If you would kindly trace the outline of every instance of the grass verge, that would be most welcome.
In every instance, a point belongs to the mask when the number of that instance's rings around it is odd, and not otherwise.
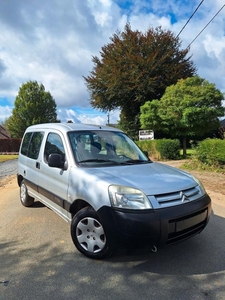
[[[198,171],[216,172],[220,173],[225,174],[225,165],[211,165],[205,164],[201,162],[194,156],[193,156],[187,160],[186,161],[181,167],[183,169],[191,171],[193,170]]]
[[[18,155],[8,155],[2,154],[4,155],[0,155],[0,162],[2,162],[10,160],[17,159],[18,157]]]

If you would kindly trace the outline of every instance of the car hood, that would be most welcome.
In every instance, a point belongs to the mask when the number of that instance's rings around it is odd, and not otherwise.
[[[110,167],[102,168],[92,168],[91,170],[92,174],[108,182],[108,184],[116,184],[120,185],[133,187],[141,190],[147,195],[152,195],[175,192],[191,188],[197,185],[197,183],[190,174],[178,169],[159,163],[152,163],[144,164],[121,166]]]

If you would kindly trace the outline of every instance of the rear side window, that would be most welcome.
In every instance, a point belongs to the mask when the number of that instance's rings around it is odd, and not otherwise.
[[[42,141],[44,134],[43,132],[36,132],[30,133],[26,133],[25,138],[24,136],[23,143],[21,149],[21,153],[24,155],[28,156],[29,158],[36,159],[38,158],[39,153]]]
[[[28,149],[32,134],[34,133],[30,132],[25,134],[21,148],[21,154],[28,156],[27,155]]]

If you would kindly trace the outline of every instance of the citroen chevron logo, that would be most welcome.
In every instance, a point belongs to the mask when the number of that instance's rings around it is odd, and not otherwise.
[[[182,202],[189,202],[190,201],[186,195],[182,192],[180,192],[181,203]]]

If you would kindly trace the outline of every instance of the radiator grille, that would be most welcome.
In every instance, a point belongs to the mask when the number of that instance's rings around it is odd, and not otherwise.
[[[201,197],[203,194],[199,186],[195,186],[197,187],[192,187],[192,188],[181,191],[165,194],[156,195],[155,198],[158,204],[161,208],[165,207],[172,206],[188,202],[195,200]]]

